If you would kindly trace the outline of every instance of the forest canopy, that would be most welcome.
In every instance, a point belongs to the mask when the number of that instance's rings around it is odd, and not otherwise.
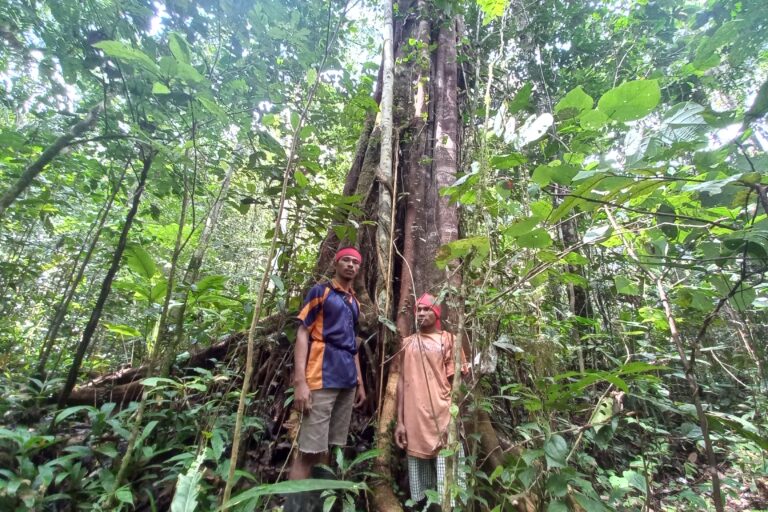
[[[404,452],[393,445],[393,395],[399,341],[414,331],[414,298],[427,291],[445,303],[445,323],[468,355],[472,371],[456,380],[455,432],[444,452],[469,474],[466,487],[448,478],[450,499],[429,498],[457,510],[583,511],[768,510],[768,154],[768,3],[763,0],[609,0],[602,2],[495,0],[87,0],[0,0],[0,510],[253,510],[280,506],[285,493],[322,490],[322,510],[405,510],[409,503]],[[297,313],[309,287],[330,277],[333,252],[343,245],[357,246],[364,260],[354,288],[360,300],[360,356],[368,398],[354,415],[348,446],[332,454],[334,480],[288,481],[285,472],[293,452],[292,372]],[[456,459],[460,442],[468,457]]]

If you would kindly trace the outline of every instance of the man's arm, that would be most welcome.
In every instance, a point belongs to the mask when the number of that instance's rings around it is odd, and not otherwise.
[[[298,411],[303,412],[311,410],[311,395],[306,378],[306,365],[308,356],[309,338],[309,331],[302,322],[297,332],[294,356],[294,403]]]
[[[396,445],[404,450],[407,446],[407,432],[404,423],[404,391],[403,358],[401,354],[399,369],[400,369],[396,396],[397,398],[397,423],[395,431],[395,441]]]
[[[355,356],[355,361],[357,376],[357,386],[354,407],[358,408],[362,406],[366,399],[366,395],[362,375],[359,359],[359,351]]]

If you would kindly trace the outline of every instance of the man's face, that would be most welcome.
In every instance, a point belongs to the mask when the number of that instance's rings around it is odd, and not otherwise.
[[[435,324],[437,319],[436,315],[430,306],[422,304],[418,304],[416,310],[416,317],[417,323],[420,327],[429,328],[433,327]]]
[[[360,262],[355,256],[342,256],[335,264],[335,273],[337,277],[348,280],[352,280],[358,273],[360,266]]]

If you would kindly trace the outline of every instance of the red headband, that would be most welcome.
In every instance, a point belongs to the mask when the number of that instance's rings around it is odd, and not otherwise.
[[[351,256],[357,258],[358,262],[362,262],[362,258],[359,251],[353,247],[347,247],[341,249],[335,254],[334,261],[337,262],[343,257],[347,256]]]
[[[436,322],[435,326],[437,330],[441,330],[441,307],[437,303],[437,301],[435,297],[427,293],[425,293],[417,300],[415,308],[417,309],[419,305],[427,306],[435,313],[436,317]]]

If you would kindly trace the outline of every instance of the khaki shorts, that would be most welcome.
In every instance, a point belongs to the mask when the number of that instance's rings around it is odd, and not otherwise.
[[[311,391],[312,406],[310,411],[303,414],[298,437],[298,446],[300,451],[306,453],[320,453],[328,451],[329,445],[342,446],[346,444],[355,395],[356,388],[347,389],[323,389]]]

